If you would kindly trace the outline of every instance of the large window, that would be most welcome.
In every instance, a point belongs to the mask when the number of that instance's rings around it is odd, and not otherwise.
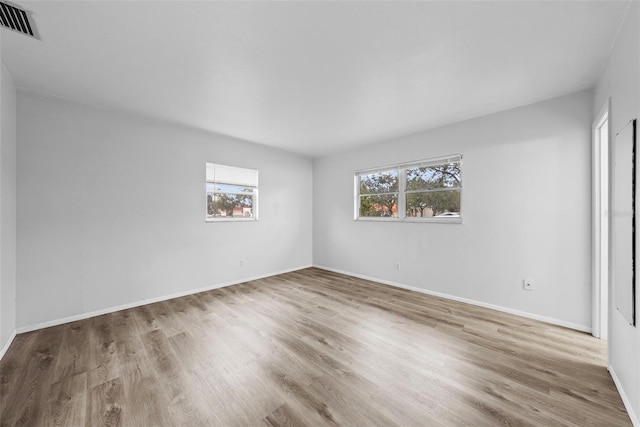
[[[206,163],[206,221],[249,220],[258,220],[258,170],[242,168],[210,163]]]
[[[462,186],[461,171],[462,155],[455,155],[446,157],[355,172],[355,219],[375,219],[456,222],[461,222],[461,196]]]

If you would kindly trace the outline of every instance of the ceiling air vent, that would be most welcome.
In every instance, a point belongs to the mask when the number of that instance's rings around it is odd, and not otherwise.
[[[27,12],[6,2],[0,1],[0,23],[3,27],[37,38],[37,36],[34,31],[34,27],[29,20],[29,16]]]

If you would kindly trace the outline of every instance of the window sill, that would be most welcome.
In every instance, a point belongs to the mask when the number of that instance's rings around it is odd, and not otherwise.
[[[205,222],[209,223],[222,222],[256,222],[259,220],[256,218],[207,218],[206,217]]]
[[[435,224],[439,223],[450,224],[462,224],[464,220],[460,217],[452,218],[440,218],[436,219],[432,218],[387,218],[373,217],[369,218],[365,217],[360,217],[355,219],[355,221],[374,222],[381,222],[404,223],[430,223]]]

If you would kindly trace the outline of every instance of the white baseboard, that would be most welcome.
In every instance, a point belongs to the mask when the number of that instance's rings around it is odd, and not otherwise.
[[[4,345],[0,351],[0,360],[2,360],[2,359],[12,343],[17,333],[15,329],[10,336],[8,340],[5,345]]]
[[[269,277],[311,267],[311,264],[290,269],[257,276],[249,277],[241,279],[217,284],[197,289],[179,292],[177,293],[139,301],[79,314],[63,318],[20,327],[16,329],[16,334],[24,333],[85,319],[145,305],[168,300],[198,293],[221,288],[242,283]]]
[[[584,332],[591,333],[592,331],[591,327],[535,314],[509,308],[471,299],[429,290],[399,283],[376,278],[320,265],[314,265],[314,267],[321,269],[358,278],[375,282],[417,292],[425,294],[444,298],[473,305],[536,320]]]
[[[612,366],[613,365],[609,365],[608,368],[615,385],[620,395],[625,407],[634,427],[640,427],[640,421],[638,417],[635,413],[630,401],[623,387]]]

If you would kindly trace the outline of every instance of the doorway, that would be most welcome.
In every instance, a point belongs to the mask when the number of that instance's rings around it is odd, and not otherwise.
[[[592,240],[593,244],[593,269],[592,273],[593,281],[593,306],[592,333],[594,337],[606,340],[608,335],[609,268],[609,218],[609,191],[610,187],[609,170],[609,144],[610,140],[609,123],[610,100],[602,109],[593,125],[593,180],[592,184],[593,210]]]

